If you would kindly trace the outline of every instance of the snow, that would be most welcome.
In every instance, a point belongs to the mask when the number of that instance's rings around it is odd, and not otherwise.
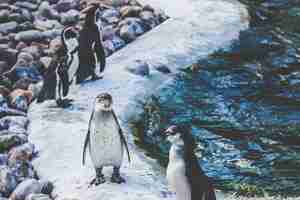
[[[165,179],[164,172],[160,171],[156,162],[145,156],[143,152],[134,145],[132,136],[127,125],[129,121],[139,116],[138,114],[143,111],[141,103],[150,95],[154,93],[159,86],[174,77],[174,73],[170,75],[164,75],[151,68],[149,77],[142,77],[131,74],[125,68],[138,59],[145,60],[151,65],[159,63],[165,64],[174,72],[190,64],[198,58],[206,56],[215,50],[229,45],[232,40],[237,38],[240,30],[247,28],[248,24],[246,9],[240,4],[234,1],[208,0],[142,0],[139,2],[164,10],[171,18],[160,26],[147,33],[108,58],[104,79],[94,82],[89,82],[71,89],[71,97],[75,100],[72,107],[66,109],[56,108],[55,103],[51,101],[40,104],[33,104],[30,109],[29,114],[31,121],[30,129],[31,133],[30,139],[37,147],[40,153],[33,163],[40,177],[53,181],[55,186],[54,195],[57,199],[114,200],[118,199],[127,200],[145,200],[174,199],[174,195],[171,195],[168,191]],[[127,183],[120,185],[110,183],[109,179],[112,169],[105,170],[107,182],[100,186],[88,188],[88,184],[94,176],[94,171],[89,158],[86,166],[81,165],[83,143],[87,128],[87,124],[95,96],[101,92],[109,92],[114,98],[114,108],[128,137],[132,160],[130,164],[125,160],[121,170],[122,175],[126,178]]]

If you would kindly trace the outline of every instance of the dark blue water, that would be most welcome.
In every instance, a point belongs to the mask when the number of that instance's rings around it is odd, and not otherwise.
[[[291,196],[300,195],[300,56],[300,1],[260,0],[262,1],[241,1],[247,4],[251,18],[251,25],[249,29],[241,33],[239,39],[233,43],[231,47],[216,52],[208,58],[199,61],[179,74],[173,82],[161,88],[159,94],[151,99],[145,107],[144,119],[136,123],[138,140],[148,151],[164,165],[167,164],[168,144],[162,140],[161,131],[172,124],[189,124],[192,128],[192,132],[198,144],[197,154],[201,165],[206,173],[214,180],[215,185],[222,189],[240,191],[243,185],[249,186],[245,194],[252,193]],[[253,191],[249,188],[254,187]]]

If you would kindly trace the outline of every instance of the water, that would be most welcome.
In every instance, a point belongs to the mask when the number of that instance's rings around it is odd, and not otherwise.
[[[219,188],[226,190],[234,190],[245,195],[260,194],[267,193],[273,195],[296,196],[300,195],[300,84],[300,30],[299,26],[300,18],[300,1],[295,0],[291,1],[269,0],[248,1],[243,0],[242,3],[246,4],[251,15],[251,25],[248,30],[241,32],[239,39],[234,42],[231,47],[216,52],[207,59],[201,59],[191,67],[178,74],[174,81],[160,88],[159,95],[154,96],[145,106],[145,112],[143,120],[136,123],[138,142],[150,152],[149,154],[158,159],[165,166],[167,162],[168,144],[164,141],[160,134],[168,125],[182,123],[191,125],[193,134],[198,144],[197,154],[201,165],[205,171],[214,181]]]

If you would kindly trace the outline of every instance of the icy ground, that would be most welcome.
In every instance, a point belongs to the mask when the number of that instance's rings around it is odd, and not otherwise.
[[[237,37],[240,30],[247,28],[248,24],[246,9],[234,1],[208,0],[141,0],[142,4],[149,4],[156,8],[162,9],[172,18],[111,56],[108,60],[104,79],[96,82],[89,82],[72,89],[71,97],[75,100],[73,106],[67,109],[54,108],[54,101],[32,105],[29,113],[31,120],[31,133],[30,140],[36,145],[40,156],[34,160],[34,164],[40,176],[52,180],[55,185],[54,193],[57,199],[66,199],[94,200],[98,199],[105,200],[142,200],[174,199],[174,195],[164,195],[167,190],[164,175],[154,168],[153,161],[143,155],[140,149],[134,146],[130,131],[127,127],[128,121],[138,116],[138,113],[142,112],[141,103],[150,95],[155,92],[155,89],[166,81],[171,80],[174,74],[164,75],[151,68],[150,76],[144,78],[128,73],[125,68],[138,59],[145,60],[151,64],[163,63],[175,73],[178,69],[191,63],[201,56],[206,56],[219,48],[229,45],[231,41]],[[111,93],[115,102],[114,107],[127,134],[133,159],[130,165],[126,160],[121,170],[127,180],[127,184],[117,185],[109,182],[110,170],[106,171],[107,182],[97,187],[88,188],[88,182],[94,177],[94,171],[89,160],[87,166],[81,166],[82,147],[87,128],[87,124],[95,95],[105,91]]]

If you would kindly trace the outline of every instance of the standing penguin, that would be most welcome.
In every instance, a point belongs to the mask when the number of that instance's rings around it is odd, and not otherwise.
[[[79,37],[79,68],[77,72],[77,76],[76,83],[80,83],[90,76],[92,80],[96,80],[102,78],[97,76],[95,71],[96,65],[96,59],[100,66],[100,72],[101,74],[104,70],[106,62],[105,57],[105,52],[102,44],[101,33],[101,21],[100,19],[101,15],[101,11],[98,5],[93,5],[84,10],[86,14],[85,21],[83,27],[80,32]]]
[[[92,182],[92,184],[98,185],[105,182],[104,176],[102,172],[103,167],[108,166],[113,166],[113,173],[111,178],[111,182],[120,183],[126,182],[120,175],[120,169],[122,162],[123,158],[123,154],[124,148],[126,149],[129,161],[130,161],[130,157],[127,143],[122,131],[115,113],[112,107],[112,96],[107,93],[102,93],[96,97],[94,108],[90,118],[89,123],[88,132],[85,139],[83,151],[83,166],[85,162],[85,157],[86,149],[89,145],[90,156],[95,168],[96,174],[96,178]]]
[[[169,154],[169,161],[167,169],[167,178],[168,182],[172,189],[176,194],[176,200],[216,200],[216,198],[213,186],[208,177],[204,173],[201,168],[197,160],[196,156],[194,152],[195,144],[194,140],[192,136],[189,132],[185,126],[179,127],[173,125],[168,128],[165,132],[167,139],[171,144],[171,148]]]

